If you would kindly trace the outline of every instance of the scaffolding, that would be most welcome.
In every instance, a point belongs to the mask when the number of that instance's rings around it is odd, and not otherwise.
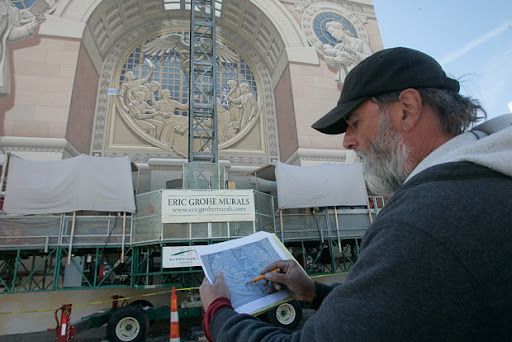
[[[75,232],[71,234],[72,215],[0,216],[0,293],[10,293],[129,287],[137,289],[176,286],[198,286],[203,278],[201,267],[188,267],[169,269],[163,268],[162,251],[164,246],[191,246],[208,244],[246,236],[259,231],[274,233],[279,236],[305,270],[311,274],[340,272],[348,270],[357,259],[361,240],[370,222],[367,209],[350,208],[337,210],[327,209],[317,213],[306,210],[287,212],[281,216],[282,225],[276,224],[280,215],[276,209],[274,196],[254,191],[256,219],[251,222],[161,223],[162,190],[136,195],[137,212],[129,217],[123,234],[121,215],[115,214],[97,216],[77,215],[75,221]],[[371,209],[371,215],[375,216],[380,210],[376,207]],[[73,235],[73,248],[68,247]],[[338,219],[340,228],[335,224]],[[123,255],[123,244],[126,249]]]
[[[190,40],[189,113],[189,162],[206,162],[217,163],[218,159],[217,112],[217,74],[216,45],[215,0],[191,0]]]

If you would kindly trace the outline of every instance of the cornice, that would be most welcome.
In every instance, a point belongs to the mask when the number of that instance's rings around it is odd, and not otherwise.
[[[292,165],[297,165],[302,166],[304,161],[309,163],[307,164],[319,164],[325,162],[341,163],[345,163],[347,159],[347,150],[337,150],[315,149],[306,149],[300,148],[291,155],[285,163]]]
[[[39,152],[58,153],[62,153],[62,159],[74,157],[80,154],[65,138],[49,138],[4,136],[0,138],[0,151],[5,152]]]

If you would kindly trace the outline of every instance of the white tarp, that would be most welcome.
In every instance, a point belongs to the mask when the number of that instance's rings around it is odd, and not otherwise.
[[[8,214],[34,214],[63,213],[84,210],[120,212],[135,212],[135,205],[131,169],[131,162],[128,157],[112,158],[101,158],[84,155],[68,159],[56,161],[37,161],[27,160],[11,155],[9,162],[5,196],[4,212]]]
[[[335,206],[348,206],[367,205],[367,195],[362,166],[360,163],[348,164],[323,164],[316,166],[304,167],[289,165],[278,162],[275,169],[278,195],[278,206],[280,209],[295,208],[305,208]]]

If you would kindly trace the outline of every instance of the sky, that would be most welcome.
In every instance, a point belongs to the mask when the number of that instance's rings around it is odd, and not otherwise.
[[[416,49],[426,53],[435,58],[443,67],[447,74],[461,83],[461,93],[478,99],[486,110],[489,118],[510,112],[508,105],[512,100],[512,0],[379,0],[373,0],[384,48],[403,46]]]

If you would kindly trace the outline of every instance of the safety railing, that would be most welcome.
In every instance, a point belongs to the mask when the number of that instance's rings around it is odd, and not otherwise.
[[[0,248],[43,248],[46,250],[51,247],[69,246],[71,235],[71,228],[73,224],[73,216],[69,214],[60,214],[62,215],[4,216],[0,216]],[[123,239],[123,217],[119,215],[108,215],[88,216],[76,215],[75,219],[72,244],[75,246],[93,246],[122,245]],[[131,230],[131,220],[129,216],[124,222],[124,237],[125,243],[129,243],[129,238]]]

